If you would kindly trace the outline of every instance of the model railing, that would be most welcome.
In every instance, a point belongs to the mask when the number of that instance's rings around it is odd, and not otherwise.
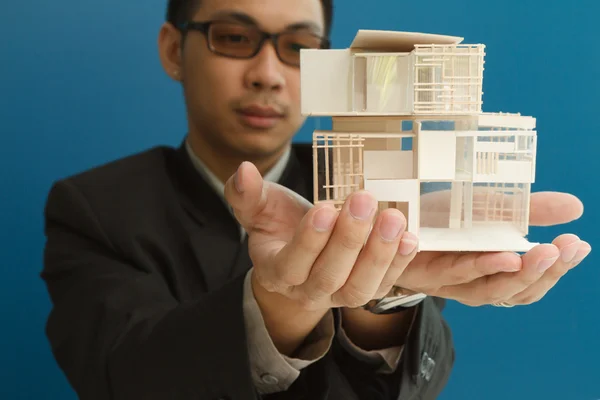
[[[490,131],[480,133],[474,145],[475,158],[474,163],[475,177],[475,181],[480,181],[490,179],[496,182],[500,179],[506,181],[510,176],[514,177],[515,182],[532,182],[534,178],[535,144],[535,136],[532,131],[495,129]]]
[[[508,223],[516,226],[525,233],[527,232],[529,213],[528,207],[529,185],[525,184],[501,183],[480,183],[473,186],[472,218],[473,224],[484,223]]]
[[[419,113],[434,113],[445,114],[461,112],[468,113],[479,113],[482,109],[482,93],[485,50],[485,45],[415,45],[414,84],[414,112]]]
[[[325,201],[340,206],[351,193],[363,188],[363,178],[364,174],[363,155],[364,138],[353,134],[329,134],[314,132],[313,137],[314,181],[314,203]]]

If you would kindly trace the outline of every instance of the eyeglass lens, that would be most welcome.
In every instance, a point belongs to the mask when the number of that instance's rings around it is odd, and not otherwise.
[[[224,55],[240,58],[247,58],[253,56],[257,51],[263,37],[262,32],[255,28],[235,23],[215,23],[211,25],[208,36],[210,44],[215,51]],[[281,34],[277,41],[277,51],[283,62],[296,65],[300,65],[300,49],[304,48],[313,49],[320,48],[322,43],[320,38],[308,32],[297,31],[299,32],[286,32]]]

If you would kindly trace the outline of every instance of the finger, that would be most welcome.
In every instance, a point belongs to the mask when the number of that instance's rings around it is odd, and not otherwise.
[[[418,244],[418,238],[412,233],[408,232],[404,232],[395,256],[382,281],[380,286],[375,294],[374,298],[381,298],[387,295],[396,284],[398,280],[407,267],[417,254]]]
[[[313,205],[299,195],[279,184],[264,181],[258,170],[252,163],[244,162],[239,167],[235,174],[226,182],[224,190],[225,198],[231,206],[236,217],[244,229],[250,233],[257,231],[268,233],[276,231],[280,234],[285,233],[290,239],[298,223],[304,215]]]
[[[374,297],[396,254],[406,226],[406,220],[401,211],[391,208],[381,212],[376,221],[364,247],[358,256],[355,264],[350,273],[349,277],[340,290],[333,294],[332,298],[333,304],[338,306],[357,307],[365,304]]]
[[[534,226],[548,226],[568,223],[578,219],[582,216],[584,208],[582,203],[575,195],[559,192],[537,192],[531,194],[529,223]],[[479,188],[474,194],[474,202],[486,205],[488,207],[480,207],[474,211],[474,217],[484,217],[486,208],[491,207],[502,211],[501,220],[510,221],[514,219],[515,215],[513,204],[518,199],[513,195],[498,192],[493,188]],[[422,208],[422,226],[437,226],[448,218],[450,210],[450,194],[448,190],[425,194],[421,196]]]
[[[299,288],[306,296],[309,302],[319,302],[325,298],[329,298],[344,285],[363,247],[368,236],[377,206],[377,201],[369,192],[359,191],[350,195],[342,207],[329,241],[316,261],[306,283]]]
[[[531,304],[539,301],[551,290],[566,273],[580,263],[591,251],[591,246],[586,242],[580,240],[576,235],[568,234],[559,236],[552,242],[560,251],[560,257],[543,275],[538,281],[520,293],[505,301],[509,304]]]
[[[546,270],[551,267],[558,258],[559,254],[558,248],[552,244],[543,244],[535,247],[521,257],[522,265],[520,272],[508,273],[504,272],[492,275],[485,276],[465,284],[453,286],[448,286],[440,288],[436,295],[454,299],[466,304],[474,306],[496,303],[508,299],[521,292],[541,278]]]
[[[253,217],[265,208],[267,201],[267,194],[264,188],[264,183],[263,179],[255,165],[248,162],[243,162],[238,168],[235,174],[226,181],[224,188],[224,196],[232,208],[239,222],[246,230],[250,230]]]
[[[521,259],[517,254],[506,252],[481,252],[477,253],[441,252],[421,252],[416,255],[414,260],[406,269],[400,277],[397,284],[402,287],[415,291],[431,294],[443,287],[450,287],[471,282],[486,276],[504,272],[515,272],[521,270]]]
[[[294,287],[302,284],[307,280],[313,265],[328,242],[338,217],[338,212],[332,205],[320,204],[310,210],[302,219],[293,238],[286,244],[277,243],[274,239],[265,245],[272,245],[274,249],[270,255],[267,251],[257,252],[265,255],[262,266],[256,273],[259,283],[268,290],[292,294]]]
[[[573,268],[577,266],[590,254],[592,249],[590,244],[586,241],[582,241],[582,242],[579,249],[574,258],[571,262],[571,268]]]
[[[580,218],[583,213],[583,204],[578,198],[571,194],[558,192],[539,192],[531,194],[530,209],[530,224],[536,226],[548,226],[568,223]]]

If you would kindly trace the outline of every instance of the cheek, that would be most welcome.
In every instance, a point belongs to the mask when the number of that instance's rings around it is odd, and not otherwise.
[[[240,77],[241,72],[234,63],[228,62],[215,58],[210,58],[198,62],[195,67],[191,69],[193,76],[189,83],[190,87],[189,89],[195,91],[194,95],[198,102],[209,108],[214,108],[216,104],[220,106],[230,103],[234,99],[240,96],[241,90],[241,81]]]
[[[289,98],[290,116],[290,121],[294,128],[297,129],[303,124],[307,117],[301,116],[301,89],[299,72],[291,77],[288,81],[287,89]]]
[[[300,74],[298,73],[294,73],[288,77],[287,82],[287,89],[289,93],[290,99],[293,105],[299,107],[301,97]]]

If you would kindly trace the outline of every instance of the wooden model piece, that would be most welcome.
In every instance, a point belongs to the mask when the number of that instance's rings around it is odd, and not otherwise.
[[[419,251],[529,251],[536,243],[527,241],[531,184],[535,181],[536,143],[536,119],[518,114],[482,112],[482,92],[485,46],[461,44],[463,38],[419,33],[360,30],[349,49],[301,50],[301,105],[303,116],[332,116],[332,131],[315,131],[313,135],[315,204],[324,201],[332,202],[339,207],[350,193],[359,190],[368,190],[376,196],[382,209],[393,207],[400,209],[407,218],[408,229],[419,237]],[[435,185],[444,189],[432,191]]]

